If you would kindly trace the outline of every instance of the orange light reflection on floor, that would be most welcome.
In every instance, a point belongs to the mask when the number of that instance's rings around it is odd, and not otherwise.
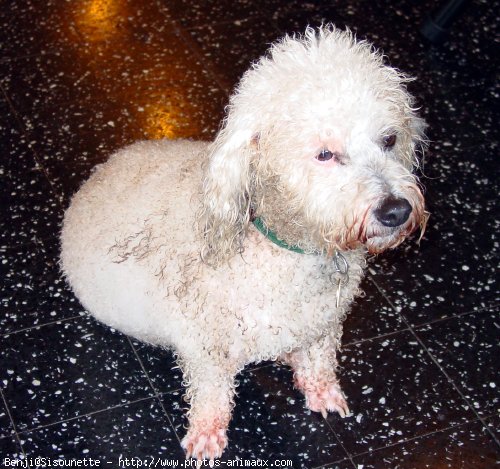
[[[75,44],[79,59],[86,62],[85,66],[89,69],[96,82],[111,83],[114,89],[113,95],[126,109],[131,106],[136,125],[140,126],[145,137],[153,139],[190,137],[199,133],[199,126],[194,117],[196,113],[188,99],[189,87],[182,89],[175,77],[169,77],[169,71],[175,70],[170,63],[158,61],[158,50],[152,50],[148,44],[137,39],[131,29],[133,25],[128,18],[133,16],[130,4],[124,0],[86,0],[77,6],[73,3],[68,6],[72,13],[67,16],[85,42],[84,47]],[[162,82],[166,88],[163,95],[157,91],[151,94],[151,83]],[[163,98],[175,94],[174,99]],[[129,61],[120,60],[123,55]],[[151,62],[147,61],[146,57],[152,57]],[[167,87],[172,80],[172,88]],[[142,66],[147,72],[141,71]]]
[[[85,40],[91,42],[98,42],[110,39],[124,31],[117,26],[120,19],[127,18],[127,3],[123,0],[88,0],[75,9],[75,26]]]
[[[193,118],[194,111],[187,109],[186,102],[173,103],[149,102],[144,104],[134,116],[137,120],[137,124],[141,127],[144,133],[145,137],[152,139],[168,138],[172,139],[177,138],[186,138],[191,137],[199,132],[198,125]],[[182,94],[178,98],[183,99]]]

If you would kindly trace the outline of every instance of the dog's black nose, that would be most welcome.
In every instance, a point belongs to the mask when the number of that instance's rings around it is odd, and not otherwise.
[[[389,196],[382,203],[374,212],[376,219],[383,225],[389,227],[396,227],[401,225],[407,221],[412,210],[410,203],[406,199]]]

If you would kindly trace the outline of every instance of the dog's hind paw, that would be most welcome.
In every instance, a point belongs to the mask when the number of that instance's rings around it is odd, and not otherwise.
[[[186,452],[186,458],[195,458],[199,460],[208,459],[212,461],[216,458],[221,457],[223,451],[227,444],[226,427],[221,428],[218,424],[214,424],[199,429],[195,428],[190,428],[188,432],[181,442],[182,446]]]

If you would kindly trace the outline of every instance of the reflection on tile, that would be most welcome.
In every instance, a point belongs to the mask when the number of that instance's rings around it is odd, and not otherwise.
[[[3,351],[1,377],[0,383],[18,431],[34,428],[94,411],[104,409],[141,398],[150,396],[152,392],[126,337],[100,325],[92,318],[82,318],[47,325],[8,335],[0,339],[0,347]]]
[[[7,64],[11,81],[1,83],[6,89],[30,128],[36,132],[41,125],[54,124],[50,118],[50,114],[56,115],[61,131],[69,132],[80,121],[77,131],[92,130],[92,110],[98,118],[102,107],[106,108],[113,107],[135,124],[129,137],[133,135],[135,128],[141,129],[145,137],[152,138],[165,137],[211,137],[220,120],[222,108],[227,98],[212,81],[201,74],[201,66],[191,62],[190,56],[183,64],[177,59],[168,61],[163,55],[156,58],[157,65],[150,70],[123,70],[119,60],[114,64],[95,64],[95,70],[90,70],[85,65],[79,72],[72,67],[71,72],[59,74],[55,71],[67,66],[66,56],[52,55],[42,61],[39,57],[25,59]],[[103,123],[115,122],[116,128],[111,125],[107,133],[122,132],[112,117]],[[83,111],[79,111],[78,104],[86,106]],[[69,107],[75,109],[72,120]],[[25,74],[26,68],[34,70]],[[120,87],[115,86],[117,82],[121,82]]]
[[[21,441],[28,457],[35,457],[41,454],[47,457],[58,458],[79,458],[86,457],[100,460],[101,464],[118,466],[118,457],[133,459],[160,458],[174,460],[180,460],[183,456],[179,441],[171,427],[159,403],[154,399],[146,399],[130,404],[114,408],[104,412],[99,412],[30,432],[21,434]]]
[[[48,174],[55,190],[62,198],[66,207],[70,197],[90,174],[95,165],[104,162],[113,151],[138,139],[172,137],[195,137],[209,139],[215,130],[212,120],[219,117],[215,111],[207,116],[202,111],[201,96],[191,103],[187,112],[180,110],[177,116],[173,116],[169,94],[147,102],[126,103],[98,102],[70,103],[61,110],[52,106],[33,114],[25,119],[30,135],[31,145],[38,155]]]
[[[470,314],[437,322],[419,328],[415,331],[449,376],[455,382],[477,412],[483,416],[499,411],[498,372],[498,356],[500,349],[498,340],[500,336],[500,325],[498,321],[498,310]]]
[[[16,106],[35,129],[38,122],[33,119],[39,111],[57,113],[58,109],[79,101],[86,102],[87,112],[91,111],[94,103],[100,108],[99,102],[114,102],[127,111],[144,136],[149,138],[170,137],[208,137],[213,135],[221,116],[220,110],[227,98],[207,74],[204,66],[189,49],[184,47],[184,40],[176,34],[166,18],[147,2],[135,7],[134,2],[115,2],[119,11],[101,11],[100,8],[111,7],[114,3],[97,2],[94,7],[87,5],[74,11],[70,3],[65,4],[75,15],[74,26],[83,37],[83,41],[40,56],[30,56],[7,62],[3,65],[8,71],[0,82]],[[94,20],[81,19],[82,24],[96,27],[97,31],[81,31],[80,15],[95,16]],[[130,3],[124,12],[120,10],[123,3]],[[59,122],[62,127],[69,127],[69,122]],[[109,32],[105,25],[109,19]]]

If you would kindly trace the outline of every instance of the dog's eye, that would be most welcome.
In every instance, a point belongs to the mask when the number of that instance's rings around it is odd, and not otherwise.
[[[317,160],[320,161],[326,161],[330,160],[334,157],[334,153],[330,151],[327,149],[323,149],[316,157]]]
[[[382,140],[382,144],[385,150],[386,149],[391,149],[395,145],[397,138],[396,134],[392,134],[390,135],[384,136]]]

